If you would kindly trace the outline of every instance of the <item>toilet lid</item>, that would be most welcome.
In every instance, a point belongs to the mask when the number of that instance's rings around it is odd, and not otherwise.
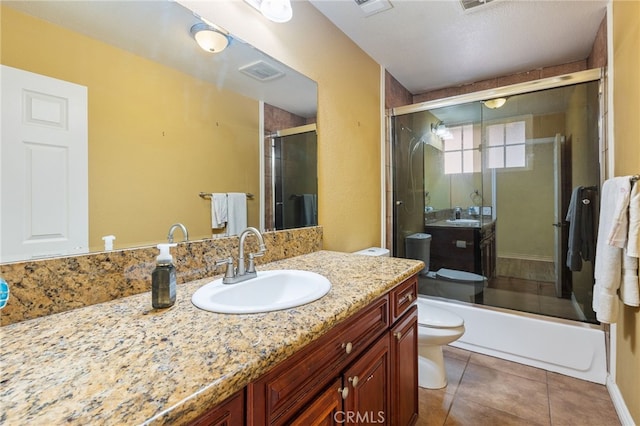
[[[477,274],[463,271],[440,268],[436,273],[436,277],[451,281],[474,282],[479,282],[484,281],[485,277]]]
[[[421,306],[418,311],[418,323],[425,326],[441,328],[453,328],[462,326],[464,324],[464,320],[457,315],[449,311],[431,306]]]

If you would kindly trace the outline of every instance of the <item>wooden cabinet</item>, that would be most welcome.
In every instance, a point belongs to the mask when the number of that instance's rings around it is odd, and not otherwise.
[[[432,236],[430,252],[430,270],[435,271],[441,268],[445,268],[471,272],[491,278],[495,271],[496,256],[495,251],[495,222],[480,228],[436,226],[425,226],[425,232]]]
[[[410,425],[416,422],[418,412],[417,357],[417,277],[413,276],[373,302],[354,316],[339,324],[326,334],[303,348],[246,387],[246,425],[306,425],[381,424],[396,426]],[[210,419],[195,424],[225,424],[234,425],[243,423],[215,423],[226,407],[219,406],[199,419]],[[233,414],[240,413],[235,407]]]
[[[417,306],[413,305],[407,313],[390,331],[391,369],[391,391],[393,414],[390,425],[407,425],[414,424],[418,417],[418,349],[417,345],[418,323]]]
[[[245,391],[243,389],[230,397],[226,400],[218,405],[213,409],[203,415],[189,424],[192,426],[243,426],[245,423]]]

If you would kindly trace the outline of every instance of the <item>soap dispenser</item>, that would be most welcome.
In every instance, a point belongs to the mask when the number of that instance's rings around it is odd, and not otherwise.
[[[153,308],[166,308],[170,307],[175,303],[176,297],[176,272],[172,257],[170,253],[170,247],[175,247],[177,243],[169,244],[158,244],[157,247],[161,252],[157,257],[157,264],[152,274],[152,304]]]

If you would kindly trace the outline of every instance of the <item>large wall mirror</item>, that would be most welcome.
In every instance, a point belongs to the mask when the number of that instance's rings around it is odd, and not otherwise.
[[[317,83],[231,35],[228,47],[219,53],[206,52],[199,47],[190,33],[190,27],[204,21],[184,7],[172,1],[50,1],[44,2],[6,1],[1,4],[1,61],[3,66],[70,83],[86,88],[86,166],[86,217],[69,221],[68,225],[85,228],[87,244],[63,249],[49,247],[28,255],[15,254],[3,244],[0,262],[100,251],[105,249],[104,236],[115,235],[115,249],[149,245],[164,241],[172,224],[180,222],[187,227],[190,240],[209,238],[224,231],[212,230],[211,201],[200,193],[250,193],[247,204],[247,226],[272,228],[263,215],[269,177],[265,160],[264,136],[283,129],[265,127],[265,110],[272,108],[298,118],[306,124],[315,123],[317,104]],[[55,166],[54,179],[44,179],[39,196],[27,195],[15,202],[2,201],[2,234],[26,225],[20,216],[11,218],[17,204],[39,204],[49,218],[61,213],[51,207],[68,194],[57,188],[69,178]],[[2,165],[2,194],[11,194],[25,184]],[[35,150],[28,167],[41,163],[50,165],[55,156],[43,150]],[[21,115],[6,116],[7,106],[3,98],[2,155],[10,138],[4,130],[5,124]],[[32,113],[51,114],[46,103],[36,98]],[[47,240],[47,229],[40,229],[43,240]],[[182,240],[182,232],[177,230],[176,241]]]

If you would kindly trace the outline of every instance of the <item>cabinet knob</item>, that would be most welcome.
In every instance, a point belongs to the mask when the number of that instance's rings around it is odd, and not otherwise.
[[[347,342],[346,344],[344,343],[342,344],[342,348],[344,348],[346,353],[346,354],[350,354],[352,352],[352,348],[353,346],[351,342]]]
[[[356,387],[359,381],[358,375],[353,377],[349,377],[348,380],[354,388],[355,387]]]
[[[348,387],[344,387],[346,388],[338,388],[338,391],[341,395],[342,399],[346,399],[348,396],[349,391]]]
[[[395,332],[394,335],[398,341],[399,340],[402,338],[402,333],[400,332]]]

